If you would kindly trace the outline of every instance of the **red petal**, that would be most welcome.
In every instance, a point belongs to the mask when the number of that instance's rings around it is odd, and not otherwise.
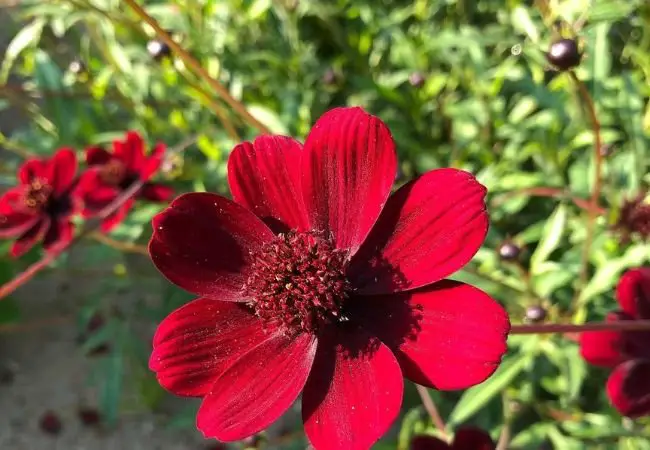
[[[410,446],[410,450],[452,450],[449,444],[433,436],[420,435],[414,437],[411,442]]]
[[[144,150],[145,146],[144,141],[138,133],[134,131],[128,131],[124,140],[117,140],[113,142],[114,150],[114,156],[121,160],[130,171],[139,172],[144,162],[145,158]]]
[[[481,290],[460,282],[445,280],[419,290],[407,293],[370,297],[358,297],[351,300],[351,320],[361,320],[364,327],[374,333],[385,343],[394,349],[405,376],[416,383],[442,390],[464,389],[482,382],[496,370],[507,348],[506,341],[510,326],[507,313],[498,303]]]
[[[458,429],[455,435],[452,447],[453,450],[495,450],[495,445],[489,434],[479,428],[471,427],[465,427]]]
[[[153,218],[154,233],[149,245],[150,254],[155,265],[170,281],[187,290],[202,296],[225,301],[242,301],[240,291],[248,276],[248,272],[251,261],[251,254],[260,248],[262,244],[273,239],[274,235],[264,223],[244,207],[216,194],[206,193],[189,193],[176,198],[167,209]]]
[[[150,369],[156,373],[158,381],[166,389],[178,395],[191,396],[204,396],[209,393],[216,379],[230,366],[247,352],[269,338],[268,333],[263,330],[262,323],[241,304],[204,299],[197,299],[172,312],[158,327],[153,342],[154,347],[149,364]]]
[[[0,199],[0,238],[15,237],[22,234],[32,227],[36,222],[40,220],[40,215],[25,212],[18,210],[22,205],[24,186],[19,186],[4,193]]]
[[[312,228],[330,234],[338,248],[349,249],[351,254],[355,253],[370,231],[386,202],[397,171],[397,162],[394,143],[389,130],[382,121],[359,108],[336,108],[326,113],[317,121],[306,140],[302,163],[302,179],[303,197]]]
[[[617,298],[622,310],[631,316],[642,319],[650,319],[650,268],[640,268],[627,271],[621,278],[617,287]]]
[[[588,332],[581,333],[579,339],[581,356],[590,364],[597,366],[612,368],[619,364],[626,359],[621,353],[623,346],[623,336],[620,332],[606,330],[608,331]],[[625,317],[614,312],[607,315],[606,322],[614,322],[622,319]]]
[[[23,184],[29,184],[34,178],[41,177],[45,177],[47,174],[47,165],[45,161],[40,159],[31,159],[24,162],[20,167],[18,171],[18,177],[19,181]]]
[[[103,220],[100,227],[103,232],[108,233],[125,220],[133,206],[135,202],[134,198],[130,198],[121,205],[114,213],[110,214],[107,218]]]
[[[388,347],[361,329],[348,329],[341,327],[332,327],[320,340],[317,354],[312,371],[305,387],[302,402],[302,413],[306,433],[313,447],[319,450],[365,450],[371,447],[388,429],[399,414],[403,391],[403,377],[396,359]]]
[[[11,249],[11,255],[14,257],[19,257],[27,252],[40,240],[41,240],[48,229],[50,225],[50,218],[41,216],[39,220],[21,236],[18,239],[13,245]]]
[[[87,147],[85,151],[86,161],[88,166],[97,165],[103,165],[109,162],[114,156],[103,148],[98,146]]]
[[[227,442],[239,440],[259,432],[277,420],[292,404],[303,389],[313,363],[316,350],[316,340],[312,335],[303,334],[293,338],[278,332],[244,355],[217,379],[211,391],[205,398],[198,412],[197,425],[205,436]]]
[[[47,178],[48,178],[53,189],[56,194],[61,194],[70,188],[74,179],[77,168],[77,160],[75,152],[68,148],[64,148],[57,151],[54,155],[48,162]]]
[[[157,143],[152,152],[149,156],[145,158],[140,171],[140,178],[145,181],[150,179],[159,169],[162,163],[165,154],[166,148],[165,144],[161,143]]]
[[[355,286],[364,294],[382,294],[420,287],[440,280],[454,273],[471,260],[484,241],[488,228],[488,217],[484,200],[487,190],[469,173],[455,169],[440,169],[429,172],[399,189],[389,200],[372,232],[351,263],[350,276]]]
[[[290,138],[281,136],[260,136],[252,143],[244,142],[233,149],[228,162],[228,180],[234,200],[252,211],[278,232],[289,229],[308,230],[309,224],[307,214],[304,206],[300,184],[302,147],[300,143]]]
[[[50,250],[57,251],[68,246],[73,239],[74,231],[74,227],[73,223],[67,220],[54,220],[45,235],[43,245],[46,250]]]
[[[607,385],[607,394],[614,407],[624,416],[635,417],[650,415],[650,360],[637,359],[628,361],[620,365],[613,371],[608,380]]]
[[[138,195],[140,197],[153,202],[166,202],[170,201],[174,194],[174,191],[172,187],[167,185],[152,183],[145,183]]]

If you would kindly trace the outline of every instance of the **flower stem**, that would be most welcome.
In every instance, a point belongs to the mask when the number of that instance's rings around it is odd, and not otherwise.
[[[510,334],[539,334],[562,333],[576,333],[588,331],[631,331],[650,330],[650,320],[623,320],[625,321],[607,322],[600,322],[581,324],[549,324],[527,325],[514,325],[511,327]]]
[[[103,244],[118,250],[130,253],[135,253],[144,255],[148,257],[149,253],[147,247],[143,245],[139,245],[134,243],[116,240],[97,231],[93,231],[90,235],[91,238]]]
[[[579,297],[580,291],[586,285],[588,277],[589,259],[593,238],[596,219],[598,215],[594,210],[598,207],[598,202],[601,194],[602,182],[602,167],[603,157],[601,152],[602,148],[601,127],[593,100],[586,87],[577,77],[577,75],[572,70],[569,74],[577,87],[591,121],[594,135],[594,141],[593,154],[595,170],[590,202],[591,207],[588,211],[588,216],[586,226],[586,235],[582,255],[582,263],[579,280],[579,288],[576,292],[576,299]]]
[[[442,418],[439,413],[435,404],[427,388],[423,386],[416,384],[416,388],[419,395],[422,401],[423,406],[429,415],[435,427],[446,437],[446,426]]]
[[[494,204],[497,205],[510,198],[517,195],[524,195],[562,199],[569,199],[578,207],[588,212],[598,215],[605,214],[606,210],[598,205],[598,203],[592,204],[590,200],[574,196],[569,192],[561,188],[553,187],[545,187],[541,186],[537,187],[524,188],[516,191],[504,193],[494,199]]]
[[[217,80],[211,77],[198,61],[174,41],[147,12],[133,0],[124,0],[140,18],[154,29],[159,38],[173,50],[183,61],[188,66],[201,78],[235,111],[241,116],[243,120],[263,133],[270,133],[269,129],[251,115],[242,103],[233,98],[225,87]]]

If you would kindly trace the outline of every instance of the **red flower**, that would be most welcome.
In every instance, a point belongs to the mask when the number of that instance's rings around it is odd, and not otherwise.
[[[411,442],[410,450],[494,450],[496,447],[489,434],[482,430],[474,427],[462,427],[456,433],[453,442],[449,444],[433,436],[421,435],[415,437]]]
[[[629,417],[636,417],[650,415],[650,331],[604,331],[602,332],[583,332],[580,338],[581,354],[586,361],[595,365],[614,369],[607,382],[607,394],[614,407],[622,414]],[[607,317],[607,321],[631,320],[639,319],[650,320],[650,268],[639,268],[628,271],[621,277],[617,289],[617,297],[621,310],[610,313]]]
[[[121,193],[129,188],[131,184],[139,179],[147,181],[138,193],[137,197],[151,201],[160,202],[169,201],[174,191],[168,186],[148,181],[159,169],[165,152],[165,145],[160,143],[155,146],[151,155],[147,157],[145,153],[145,145],[141,137],[137,132],[129,131],[124,141],[113,141],[113,154],[99,147],[91,147],[86,150],[86,162],[92,170],[88,171],[83,177],[84,193],[84,216],[92,217],[113,202]],[[107,232],[124,220],[136,199],[132,198],[127,201],[116,211],[104,220],[101,226],[102,231]]]
[[[74,188],[74,179],[77,167],[77,158],[72,150],[66,148],[58,150],[50,159],[30,159],[19,168],[17,176],[20,184],[4,193],[0,199],[0,237],[17,238],[11,249],[11,254],[15,257],[22,255],[32,248],[38,241],[43,240],[44,246],[47,250],[66,245],[73,239],[74,226],[69,218],[80,209],[81,204]]]
[[[389,196],[397,165],[393,139],[384,123],[359,108],[339,108],[326,113],[314,126],[304,146],[289,137],[263,136],[235,147],[229,159],[229,182],[235,202],[211,193],[183,194],[153,220],[154,232],[149,247],[153,262],[170,281],[200,297],[167,316],[156,332],[150,365],[162,386],[179,395],[204,397],[196,423],[205,436],[225,441],[238,440],[257,433],[279,418],[302,393],[302,413],[307,435],[315,449],[367,449],[380,438],[400,412],[404,376],[420,384],[441,389],[461,389],[480,383],[493,373],[504,354],[509,323],[506,311],[485,293],[461,282],[443,280],[469,262],[484,240],[489,225],[484,202],[486,191],[471,174],[451,168],[431,171]]]

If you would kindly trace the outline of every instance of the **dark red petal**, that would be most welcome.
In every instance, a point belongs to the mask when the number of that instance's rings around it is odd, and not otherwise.
[[[26,212],[20,210],[22,204],[24,193],[24,186],[19,186],[4,193],[0,199],[0,238],[15,237],[24,233],[36,223],[40,219],[39,215]]]
[[[152,261],[165,277],[182,288],[199,295],[225,301],[241,301],[240,292],[247,278],[252,256],[263,244],[275,238],[273,232],[258,218],[242,206],[216,194],[206,193],[192,193],[182,195],[174,200],[168,208],[153,218],[154,233],[149,245]]]
[[[135,202],[134,198],[130,198],[121,205],[114,213],[110,214],[107,218],[102,221],[100,228],[102,231],[107,233],[113,230],[117,226],[124,221],[128,214],[132,208]]]
[[[29,184],[34,179],[40,177],[45,177],[47,174],[47,165],[45,161],[40,159],[31,159],[24,162],[20,167],[18,171],[18,177],[19,181],[23,184]]]
[[[13,245],[10,252],[13,257],[19,257],[27,252],[40,240],[41,240],[48,229],[50,225],[50,219],[46,216],[41,216],[41,218],[30,228],[21,235]]]
[[[650,319],[650,268],[639,268],[630,270],[623,274],[617,286],[617,298],[622,310],[631,316],[643,319]]]
[[[98,146],[93,146],[85,149],[86,164],[90,166],[95,165],[103,165],[109,162],[113,157],[110,153],[103,148]]]
[[[117,140],[113,142],[114,152],[114,156],[121,160],[130,171],[139,172],[145,160],[145,153],[144,155],[145,146],[144,141],[138,133],[134,131],[128,131],[124,140]]]
[[[433,436],[419,435],[413,438],[410,445],[410,450],[452,450],[449,444]]]
[[[626,359],[621,352],[623,345],[623,335],[619,331],[608,331],[588,332],[581,333],[579,338],[580,348],[580,353],[584,360],[593,365],[598,366],[612,368],[619,364]],[[619,316],[616,312],[607,314],[606,322],[614,322],[624,318]]]
[[[154,148],[151,154],[147,157],[144,160],[140,170],[140,178],[145,181],[150,179],[159,169],[162,164],[166,149],[166,145],[162,143],[158,143]]]
[[[285,231],[289,229],[308,230],[309,222],[303,201],[301,187],[301,165],[302,147],[300,143],[290,138],[282,136],[260,136],[252,143],[244,142],[233,149],[228,161],[228,180],[234,200],[248,208],[277,231]]]
[[[488,433],[478,428],[472,427],[463,427],[458,429],[454,437],[452,448],[452,450],[495,450],[495,444]]]
[[[120,190],[112,186],[97,184],[95,188],[84,193],[83,198],[86,211],[85,215],[88,216],[95,214],[106,207],[116,199],[120,194]]]
[[[216,379],[230,366],[247,352],[269,338],[269,333],[265,331],[259,319],[252,314],[241,304],[207,299],[197,299],[172,312],[159,326],[153,340],[153,350],[149,363],[150,369],[155,372],[158,380],[164,388],[178,395],[191,396],[204,396],[209,393]]]
[[[311,334],[302,334],[296,337],[290,337],[278,332],[244,355],[221,375],[215,382],[211,392],[204,399],[197,416],[197,426],[207,438],[215,438],[224,442],[231,442],[251,436],[261,431],[277,420],[293,403],[303,389],[313,363],[316,350],[316,340]]]
[[[68,148],[64,148],[57,151],[48,163],[48,178],[55,194],[62,194],[70,188],[73,182],[77,168],[77,158],[75,152]]]
[[[620,365],[613,371],[608,380],[607,385],[607,393],[610,400],[613,405],[622,415],[634,418],[647,415],[650,415],[650,360],[637,359],[628,361]]]
[[[166,185],[154,183],[145,183],[142,188],[139,192],[138,196],[149,201],[156,202],[166,202],[170,201],[174,194],[174,191],[172,187]]]
[[[57,220],[53,220],[45,235],[43,245],[46,250],[52,250],[56,251],[66,247],[72,241],[74,234],[74,227],[73,223],[66,219],[61,219]]]
[[[302,161],[302,187],[305,206],[310,220],[311,228],[330,234],[337,248],[349,249],[351,254],[355,253],[376,221],[387,199],[397,171],[397,161],[394,142],[389,130],[382,121],[359,108],[336,108],[323,115],[315,124],[306,140]]]
[[[496,370],[507,348],[506,341],[510,326],[508,316],[504,308],[484,292],[470,285],[450,280],[445,280],[412,292],[382,296],[358,297],[351,300],[350,319],[360,320],[364,327],[374,333],[385,343],[394,350],[405,376],[416,383],[442,390],[464,389],[482,382]]]
[[[302,402],[302,412],[306,435],[317,450],[365,450],[371,447],[388,429],[399,414],[403,391],[403,378],[397,360],[389,348],[363,330],[339,327],[331,327],[320,340],[314,366],[305,387]]]
[[[395,292],[416,288],[438,281],[454,273],[471,260],[484,241],[488,228],[488,217],[485,204],[486,189],[470,173],[455,169],[439,169],[427,173],[401,188],[390,197],[378,221],[367,240],[352,261],[350,275],[354,285],[364,294],[379,294]]]

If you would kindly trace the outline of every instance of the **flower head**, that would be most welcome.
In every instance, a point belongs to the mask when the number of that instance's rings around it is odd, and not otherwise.
[[[384,434],[400,411],[404,376],[420,384],[441,389],[461,389],[480,383],[495,371],[505,351],[509,320],[503,308],[483,292],[467,284],[443,279],[468,263],[483,242],[489,225],[484,202],[485,190],[470,173],[452,169],[434,170],[390,194],[397,167],[393,140],[385,124],[358,108],[337,108],[323,115],[313,127],[304,145],[286,136],[263,136],[235,147],[228,162],[228,177],[234,201],[209,193],[183,194],[153,220],[154,231],[149,247],[153,263],[170,281],[200,297],[167,316],[156,332],[150,365],[163,387],[177,394],[204,398],[196,424],[206,436],[229,442],[255,434],[275,421],[302,394],[302,413],[307,435],[315,449],[367,449]]]
[[[5,192],[0,199],[0,237],[17,238],[10,252],[15,258],[25,253],[41,240],[46,250],[65,245],[72,240],[74,229],[70,217],[81,208],[81,203],[76,191],[74,179],[77,167],[77,158],[72,150],[65,148],[59,150],[49,159],[29,159],[18,170],[19,185]]]
[[[410,450],[494,450],[496,446],[488,433],[478,428],[472,427],[463,427],[457,431],[452,442],[448,444],[442,440],[432,436],[424,435],[415,436],[411,442]]]
[[[614,407],[622,414],[629,417],[638,417],[650,414],[650,331],[600,331],[600,332],[583,332],[580,338],[581,354],[586,361],[594,365],[613,369],[607,383],[607,394]],[[633,320],[637,319],[650,320],[650,268],[638,268],[626,272],[621,278],[617,287],[617,294],[620,310],[608,314],[607,321]]]
[[[168,201],[174,193],[169,186],[147,181],[160,169],[165,151],[165,144],[157,144],[149,156],[145,155],[145,143],[137,132],[129,131],[124,140],[117,140],[113,142],[113,152],[111,153],[100,147],[91,147],[86,150],[86,161],[90,170],[85,173],[80,182],[83,186],[85,207],[83,212],[85,217],[92,217],[105,208],[136,181],[141,180],[146,181],[136,197],[151,201],[160,202]],[[133,205],[135,199],[130,199],[103,221],[101,227],[103,231],[109,231],[120,223],[126,216]]]
[[[646,240],[650,237],[650,205],[645,201],[647,192],[642,192],[635,197],[624,201],[620,211],[618,220],[614,226],[614,229],[620,232],[624,242],[629,241],[632,235],[638,235],[641,239]]]

